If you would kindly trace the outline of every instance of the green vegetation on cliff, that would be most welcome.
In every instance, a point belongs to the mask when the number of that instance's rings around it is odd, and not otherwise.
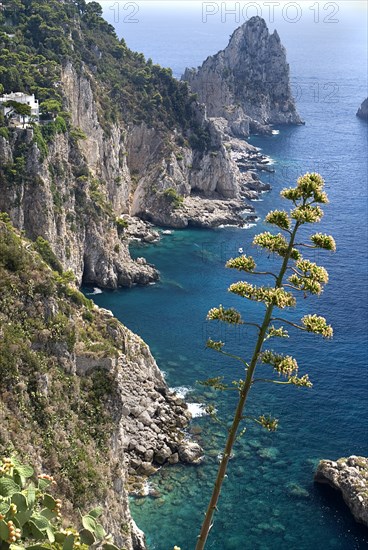
[[[107,357],[113,359],[124,347],[124,342],[115,336],[119,333],[119,324],[113,317],[107,323],[99,311],[74,285],[72,272],[63,273],[47,242],[40,238],[34,244],[25,239],[12,227],[6,214],[1,214],[0,221],[0,415],[1,420],[0,443],[0,454],[11,454],[18,450],[21,459],[42,465],[43,469],[55,475],[60,492],[68,501],[67,510],[71,510],[71,503],[84,509],[90,504],[103,501],[112,483],[108,473],[108,444],[113,420],[112,405],[116,397],[112,377],[108,370],[98,367],[99,360]],[[87,376],[75,376],[76,357],[89,357],[96,366]]]
[[[119,41],[113,28],[102,17],[102,7],[96,2],[87,3],[83,0],[61,2],[57,0],[5,0],[3,9],[0,13],[0,82],[5,92],[18,91],[34,93],[41,103],[41,112],[50,115],[50,106],[61,105],[63,97],[60,83],[61,67],[70,61],[76,69],[90,75],[95,97],[100,103],[100,122],[107,129],[109,123],[121,121],[138,123],[144,121],[150,125],[170,129],[177,127],[186,133],[195,147],[201,148],[208,137],[196,120],[196,102],[187,85],[174,79],[171,71],[144,59],[143,55],[130,50],[123,40]]]

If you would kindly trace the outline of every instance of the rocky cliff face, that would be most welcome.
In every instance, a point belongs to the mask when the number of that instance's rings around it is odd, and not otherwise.
[[[362,103],[356,114],[358,117],[364,120],[368,120],[368,98],[366,98]]]
[[[47,258],[54,266],[55,259],[50,248],[43,242],[41,258],[34,245],[20,236],[2,214],[0,221],[0,413],[1,420],[0,454],[15,452],[35,466],[38,473],[50,473],[56,478],[58,495],[63,498],[63,510],[75,525],[78,508],[86,511],[98,504],[104,507],[104,526],[113,534],[118,545],[129,550],[145,550],[144,538],[135,525],[129,513],[128,491],[140,491],[145,478],[165,463],[200,461],[201,449],[197,444],[184,439],[183,429],[191,417],[184,402],[170,392],[147,346],[140,338],[118,322],[109,311],[99,308],[77,291],[70,274],[53,272],[42,258]]]
[[[356,521],[368,526],[368,459],[364,457],[354,456],[347,458],[342,458],[336,461],[326,460],[320,461],[315,476],[315,481],[319,483],[324,483],[329,485],[342,493],[343,499],[350,509]]]
[[[243,225],[255,217],[252,208],[243,201],[269,188],[260,182],[257,170],[266,168],[256,149],[230,135],[247,136],[251,127],[265,129],[269,123],[299,121],[290,92],[285,52],[276,33],[270,36],[262,19],[255,17],[235,32],[227,49],[208,59],[197,73],[187,73],[188,80],[206,106],[199,104],[184,83],[177,82],[167,70],[146,62],[143,57],[129,50],[100,16],[100,7],[95,3],[53,2],[53,9],[45,14],[50,29],[57,27],[64,49],[71,49],[58,66],[51,50],[46,50],[31,22],[40,5],[21,1],[23,12],[29,14],[29,20],[20,17],[19,29],[28,49],[36,55],[48,55],[52,60],[54,73],[47,94],[59,98],[67,121],[66,127],[55,126],[50,134],[50,121],[29,129],[2,127],[0,135],[0,210],[8,212],[14,224],[33,240],[40,235],[48,240],[65,269],[73,269],[78,281],[110,288],[147,283],[158,279],[158,272],[142,260],[136,263],[129,255],[129,231],[124,232],[121,216],[136,216],[160,225],[174,227],[215,227],[224,223]],[[58,26],[54,12],[68,21],[70,33],[66,42],[64,25]],[[45,77],[37,73],[34,63],[26,69],[41,84]],[[11,74],[0,76],[8,87]],[[42,9],[37,17],[42,20]]]
[[[289,73],[285,49],[282,45],[277,31],[270,35],[264,20],[257,16],[250,19],[234,32],[227,47],[215,55],[208,57],[199,69],[186,69],[182,79],[188,82],[193,92],[197,93],[199,101],[206,105],[208,117],[224,117],[228,122],[230,132],[235,136],[246,137],[251,133],[269,133],[271,124],[298,124],[302,122],[297,112],[290,88]]]
[[[156,280],[158,275],[153,267],[133,261],[129,255],[128,244],[123,231],[119,232],[116,221],[122,214],[132,214],[165,226],[184,227],[188,225],[215,226],[225,222],[244,223],[245,219],[235,212],[248,209],[239,196],[245,179],[222,140],[221,134],[198,107],[198,117],[202,126],[208,130],[209,144],[207,151],[195,150],[184,141],[177,132],[165,133],[142,122],[138,125],[111,125],[108,137],[99,121],[98,112],[101,107],[93,95],[91,75],[86,72],[78,75],[72,64],[68,63],[63,69],[61,76],[66,109],[70,112],[72,125],[84,132],[84,137],[75,141],[67,134],[59,134],[49,143],[47,154],[42,154],[33,130],[14,129],[10,133],[10,138],[0,137],[0,210],[9,213],[14,224],[33,239],[40,235],[48,240],[65,268],[73,270],[79,281],[111,288],[141,284]],[[14,166],[20,150],[26,168],[10,178],[10,171]],[[199,199],[189,200],[193,194],[203,198],[214,198],[221,201],[210,204]],[[175,204],[174,198],[187,198],[187,208],[180,209],[181,204]],[[212,212],[211,223],[205,221]]]

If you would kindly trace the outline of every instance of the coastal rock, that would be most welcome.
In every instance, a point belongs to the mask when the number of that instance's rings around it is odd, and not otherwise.
[[[190,196],[184,198],[182,205],[176,209],[165,208],[164,202],[161,208],[147,209],[145,215],[156,224],[176,228],[194,227],[213,228],[223,225],[232,225],[242,227],[256,218],[253,208],[245,204],[243,200],[210,199],[197,196]]]
[[[75,515],[74,507],[91,508],[101,503],[106,511],[103,520],[106,530],[112,533],[117,544],[129,550],[144,549],[144,542],[134,525],[129,512],[128,489],[141,493],[147,477],[164,464],[173,464],[179,461],[196,463],[202,452],[198,444],[187,440],[184,429],[192,417],[185,402],[169,389],[147,345],[143,340],[119,322],[109,310],[91,304],[77,289],[73,283],[60,282],[61,277],[50,269],[37,252],[35,246],[14,230],[4,215],[0,221],[0,235],[2,259],[0,263],[0,354],[8,357],[9,372],[1,378],[1,396],[7,394],[8,398],[2,402],[4,417],[1,428],[0,450],[3,454],[13,438],[14,421],[22,435],[22,445],[18,451],[25,454],[38,471],[55,475],[62,495],[67,520]],[[24,411],[33,410],[32,399],[36,393],[42,401],[46,416],[29,417]],[[62,473],[60,464],[70,462],[70,455],[80,452],[77,471]],[[44,419],[55,418],[47,449],[43,445]],[[97,489],[93,491],[78,478],[87,466],[89,479],[93,479]],[[8,257],[15,257],[17,269],[7,268]],[[27,338],[18,337],[20,327],[27,327]],[[17,303],[9,299],[17,288]],[[143,541],[136,547],[131,541],[136,539]],[[13,398],[14,392],[22,397],[18,400]],[[33,371],[28,367],[31,356]],[[123,522],[127,528],[120,529]]]
[[[368,526],[368,458],[353,455],[348,458],[341,458],[337,461],[325,460],[320,461],[314,478],[316,482],[328,484],[341,492],[344,500],[350,509],[356,521]]]
[[[223,224],[243,225],[246,220],[240,213],[242,208],[252,214],[252,209],[244,203],[244,199],[256,198],[260,190],[255,183],[257,176],[250,176],[249,168],[256,172],[260,165],[247,158],[256,151],[251,145],[230,140],[226,120],[208,120],[204,106],[196,105],[197,126],[208,141],[204,147],[199,139],[196,147],[192,146],[180,134],[180,129],[163,132],[142,122],[126,127],[122,124],[112,124],[107,136],[99,119],[100,106],[94,94],[95,78],[84,64],[78,72],[70,62],[62,68],[61,83],[66,108],[70,113],[72,126],[80,129],[85,137],[76,143],[68,134],[58,134],[49,143],[46,151],[41,152],[33,129],[14,128],[8,140],[0,136],[0,168],[13,165],[17,149],[22,149],[27,170],[25,175],[17,177],[17,184],[13,185],[6,177],[0,179],[0,210],[8,212],[14,225],[33,240],[40,236],[47,240],[65,270],[72,269],[78,282],[105,288],[146,284],[157,280],[159,275],[153,266],[132,260],[128,247],[130,241],[139,239],[144,242],[154,242],[158,236],[157,232],[139,219],[170,227],[216,227]],[[124,228],[120,220],[126,220],[128,227]],[[249,164],[241,164],[245,158]]]
[[[221,117],[227,120],[229,133],[238,137],[246,137],[253,133],[271,133],[271,124],[301,124],[302,120],[297,112],[290,86],[289,75],[289,66],[286,60],[286,52],[275,29],[271,35],[263,18],[255,15],[234,31],[226,48],[215,55],[209,56],[198,69],[186,69],[182,79],[187,81],[193,91],[198,94],[199,101],[205,104],[208,117]]]
[[[368,98],[366,98],[362,103],[356,114],[358,117],[364,120],[368,120]]]
[[[182,462],[186,463],[199,464],[203,459],[203,451],[197,442],[189,441],[183,441],[183,443],[179,446],[178,451],[179,457]]]

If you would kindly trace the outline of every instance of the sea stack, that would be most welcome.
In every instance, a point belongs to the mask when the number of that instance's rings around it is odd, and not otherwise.
[[[208,57],[198,69],[186,69],[182,79],[188,82],[193,92],[197,93],[199,101],[206,105],[208,117],[224,117],[228,122],[230,133],[237,137],[246,137],[251,133],[271,133],[271,124],[303,124],[296,108],[295,101],[291,92],[289,68],[286,58],[286,51],[276,30],[271,35],[263,18],[257,16],[250,19],[234,31],[226,48],[215,55]]]
[[[364,120],[368,120],[368,98],[366,98],[362,103],[356,114],[358,117]]]

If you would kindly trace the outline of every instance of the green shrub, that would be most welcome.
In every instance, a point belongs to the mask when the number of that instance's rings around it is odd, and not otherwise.
[[[73,142],[77,142],[80,140],[86,140],[87,138],[86,134],[79,128],[73,128],[70,132],[69,134],[71,139]]]
[[[169,200],[173,207],[174,208],[178,208],[183,204],[184,198],[184,197],[179,194],[174,188],[168,188],[163,193],[165,197]]]
[[[120,234],[124,232],[124,230],[128,228],[128,221],[122,218],[116,218],[115,222],[117,227],[118,233]]]
[[[41,256],[44,261],[55,271],[61,274],[63,272],[63,268],[61,263],[58,259],[53,251],[49,242],[40,236],[35,240],[34,246],[37,251]]]
[[[9,140],[9,132],[8,128],[4,127],[0,127],[0,137],[2,137],[6,139],[7,140]]]
[[[49,150],[48,152],[48,147],[42,132],[39,126],[34,124],[33,129],[34,137],[33,139],[41,153],[41,159],[45,159],[47,157]]]

